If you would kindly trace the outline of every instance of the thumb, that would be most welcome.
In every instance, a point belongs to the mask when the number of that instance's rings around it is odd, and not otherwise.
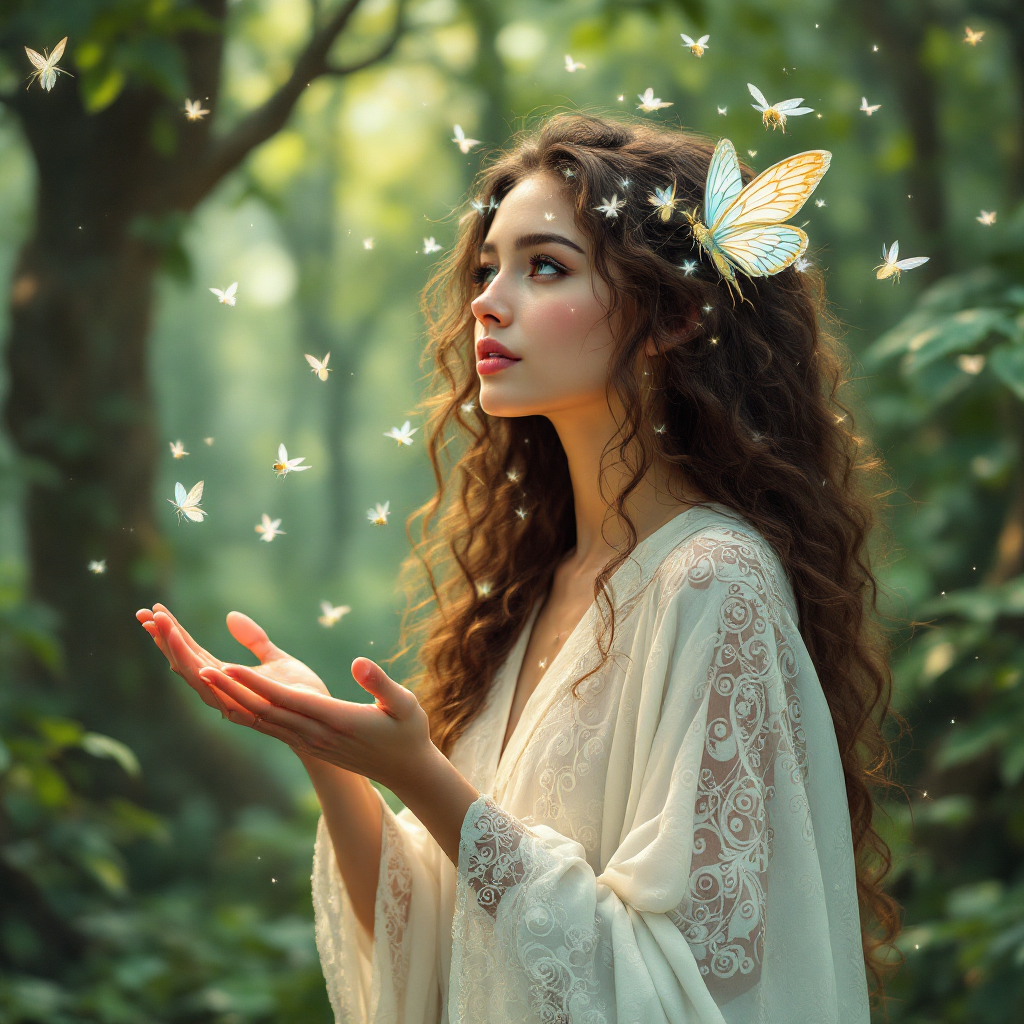
[[[237,611],[230,611],[226,618],[228,628],[234,638],[241,644],[247,648],[263,663],[276,658],[284,656],[284,652],[275,646],[270,640],[264,629],[248,616]]]
[[[405,715],[410,706],[410,701],[416,702],[415,694],[391,679],[378,664],[365,657],[358,657],[353,662],[351,668],[353,676],[359,685],[376,698],[378,703],[393,717]]]

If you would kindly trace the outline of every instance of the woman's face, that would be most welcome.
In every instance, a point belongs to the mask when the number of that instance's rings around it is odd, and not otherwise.
[[[555,414],[588,406],[608,407],[605,392],[614,338],[606,316],[610,296],[606,283],[593,271],[588,240],[575,224],[574,209],[561,193],[563,182],[545,171],[520,181],[502,200],[478,256],[479,291],[471,306],[475,319],[477,370],[480,380],[480,407],[489,415],[507,417]],[[517,360],[486,358],[493,342]]]

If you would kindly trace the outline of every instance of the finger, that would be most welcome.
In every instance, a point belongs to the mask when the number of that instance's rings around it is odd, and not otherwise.
[[[210,653],[200,646],[182,626],[173,614],[162,604],[156,603],[153,608],[155,618],[160,615],[169,619],[172,625],[178,629],[186,643],[206,664],[221,664]]]
[[[307,745],[303,738],[290,730],[265,719],[259,719],[252,713],[240,707],[227,711],[225,717],[232,722],[252,729],[280,740],[295,749],[303,752],[307,752]],[[219,689],[214,682],[209,685],[224,701],[229,700],[228,695]]]
[[[201,678],[209,685],[215,685],[254,716],[290,730],[294,733],[307,739],[312,739],[314,734],[322,736],[324,727],[317,720],[278,704],[265,698],[234,678],[229,673],[206,667],[201,673]],[[259,675],[251,670],[247,670],[253,675]]]
[[[361,687],[374,696],[385,711],[393,717],[405,717],[410,707],[410,698],[415,701],[415,696],[409,690],[390,678],[379,665],[364,656],[354,659],[351,668],[352,674]]]
[[[222,669],[230,678],[274,705],[323,722],[334,727],[351,726],[350,711],[360,705],[338,700],[329,696],[292,688],[276,682],[249,667],[235,664],[226,664]]]
[[[227,614],[226,620],[228,628],[234,638],[253,653],[262,663],[286,656],[287,655],[272,643],[264,629],[248,616],[238,611],[233,611]]]
[[[173,626],[167,640],[173,665],[177,665],[177,671],[193,689],[197,691],[205,703],[216,708],[226,715],[229,710],[239,710],[239,705],[233,699],[223,703],[198,674],[199,670],[206,667],[196,659],[194,652],[187,646],[180,632]]]
[[[144,629],[149,634],[156,644],[161,652],[171,665],[173,670],[173,662],[165,641],[155,622],[151,621],[142,623]]]

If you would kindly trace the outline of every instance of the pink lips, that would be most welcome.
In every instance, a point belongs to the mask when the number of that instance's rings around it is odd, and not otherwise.
[[[476,366],[478,373],[482,375],[493,375],[521,360],[516,357],[506,348],[498,342],[490,338],[480,338],[476,344],[476,351],[479,357]]]

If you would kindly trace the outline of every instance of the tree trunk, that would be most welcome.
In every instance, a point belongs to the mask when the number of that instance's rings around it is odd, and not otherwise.
[[[139,237],[138,218],[163,216],[158,185],[166,167],[150,141],[161,100],[145,92],[126,93],[100,115],[86,115],[73,89],[55,89],[52,94],[31,96],[21,104],[24,128],[39,168],[36,224],[18,260],[12,289],[10,334],[6,354],[11,384],[4,414],[12,439],[25,461],[27,542],[32,595],[57,611],[66,667],[62,681],[68,714],[136,748],[146,772],[148,804],[170,808],[188,790],[203,789],[225,807],[256,800],[284,802],[283,792],[235,747],[202,727],[196,698],[168,668],[133,615],[164,592],[170,554],[155,525],[152,501],[157,462],[156,413],[148,382],[147,345],[160,249]],[[107,559],[106,575],[95,575],[86,570],[90,559]]]

